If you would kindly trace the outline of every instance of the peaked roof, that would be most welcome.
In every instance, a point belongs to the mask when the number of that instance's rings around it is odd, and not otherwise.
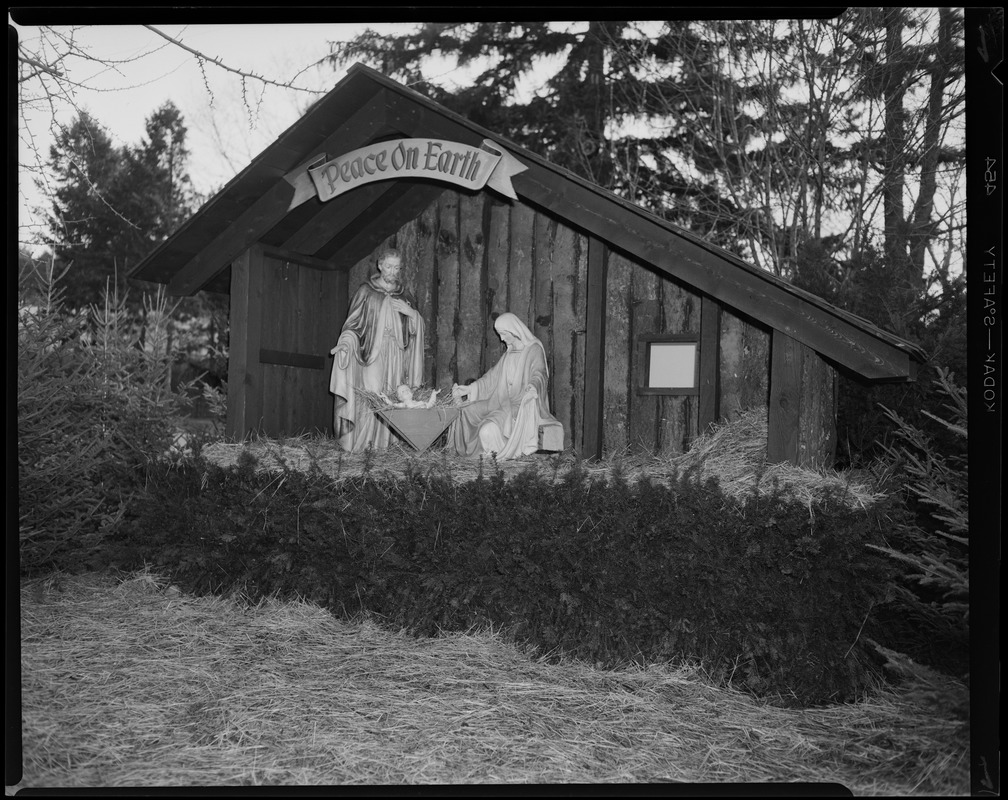
[[[316,197],[288,211],[295,190],[290,180],[323,155],[331,157],[383,139],[405,137],[443,138],[476,146],[486,137],[502,145],[528,168],[511,179],[520,201],[537,206],[749,317],[805,343],[830,360],[870,381],[910,380],[927,356],[920,348],[765,271],[634,204],[473,123],[424,96],[358,63],[323,97],[129,273],[131,278],[168,284],[169,294],[188,295],[202,289],[227,292],[230,262],[256,241],[278,249],[291,259],[325,268],[349,268],[390,234],[429,205],[446,187],[429,181],[399,179],[368,184],[323,203]]]

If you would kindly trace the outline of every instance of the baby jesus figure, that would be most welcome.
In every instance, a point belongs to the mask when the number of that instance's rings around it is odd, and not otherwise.
[[[392,407],[397,408],[432,408],[435,404],[437,396],[438,390],[433,390],[429,398],[426,402],[414,399],[412,388],[405,384],[402,384],[397,387],[396,394],[399,402],[391,402],[386,396],[382,395],[383,399],[389,402]]]

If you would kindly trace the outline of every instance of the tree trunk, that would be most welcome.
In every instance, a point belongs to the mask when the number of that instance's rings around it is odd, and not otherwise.
[[[952,14],[950,8],[940,8],[938,38],[930,73],[930,85],[921,161],[920,189],[913,213],[910,235],[910,261],[919,282],[924,272],[925,254],[929,243],[936,233],[936,223],[932,220],[932,216],[936,186],[936,174],[939,161],[941,124],[944,110],[944,91],[950,70],[950,59],[954,57],[952,53]]]
[[[911,275],[913,266],[908,257],[905,213],[903,195],[905,182],[907,135],[903,104],[906,88],[904,80],[905,72],[902,33],[904,25],[904,11],[899,8],[889,8],[884,11],[885,29],[885,79],[883,92],[885,115],[885,138],[883,174],[884,187],[883,191],[885,252],[886,267],[893,272],[900,296],[916,284]],[[892,323],[900,329],[893,331],[900,334],[906,333],[906,321],[901,317],[894,317]],[[908,296],[900,299],[910,300]]]

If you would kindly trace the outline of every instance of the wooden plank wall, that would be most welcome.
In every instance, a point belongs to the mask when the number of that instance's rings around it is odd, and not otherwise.
[[[720,421],[734,421],[743,410],[759,408],[766,410],[769,392],[769,376],[770,332],[755,325],[722,306],[720,343],[721,347],[720,378]]]
[[[656,450],[662,454],[684,453],[690,442],[697,436],[699,420],[698,396],[663,396],[659,398],[660,412]],[[661,327],[659,333],[672,334],[694,334],[699,337],[701,325],[701,297],[690,291],[683,285],[667,279],[660,283]]]
[[[636,390],[642,379],[643,362],[637,358],[639,337],[648,334],[700,334],[701,297],[642,264],[619,253],[609,255],[603,407],[604,417],[603,450],[609,454],[624,452],[669,454],[684,452],[698,431],[698,396],[640,395]]]
[[[271,436],[330,431],[332,422],[332,397],[327,393],[332,360],[329,351],[336,343],[345,315],[345,276],[337,271],[327,271],[302,266],[267,254],[262,261],[262,295],[264,299],[260,338],[260,349],[311,357],[319,366],[295,366],[287,364],[261,363],[261,433]]]
[[[770,462],[786,461],[802,466],[815,468],[831,465],[835,456],[836,438],[835,418],[837,395],[836,369],[812,349],[779,331],[774,331],[772,338],[768,419],[768,433],[767,456]]]

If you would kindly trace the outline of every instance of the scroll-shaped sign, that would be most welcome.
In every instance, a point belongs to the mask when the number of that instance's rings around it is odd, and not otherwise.
[[[444,181],[476,192],[486,186],[512,199],[518,199],[511,184],[511,176],[528,169],[509,153],[486,139],[477,147],[446,140],[423,138],[405,138],[376,143],[327,160],[322,156],[317,156],[284,177],[296,189],[288,211],[316,195],[324,202],[362,185],[378,181],[400,178],[423,178]]]

